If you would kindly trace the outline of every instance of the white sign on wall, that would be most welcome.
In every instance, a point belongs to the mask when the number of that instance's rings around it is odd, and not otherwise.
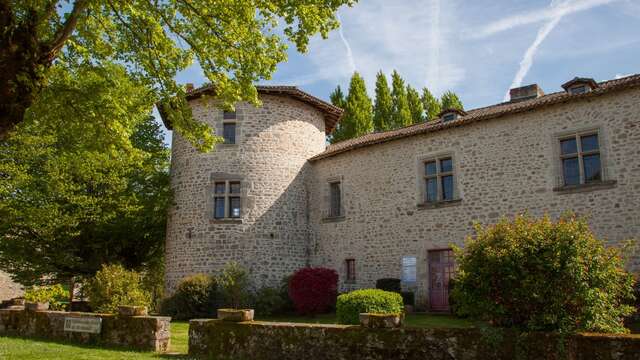
[[[416,268],[417,262],[417,258],[414,256],[402,256],[402,283],[415,283],[417,278],[417,272]]]
[[[83,318],[77,317],[66,317],[64,325],[64,331],[73,332],[77,332],[99,334],[101,330],[102,319],[98,317],[87,317]]]

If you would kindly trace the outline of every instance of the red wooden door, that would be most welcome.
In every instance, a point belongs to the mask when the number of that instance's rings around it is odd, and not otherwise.
[[[453,276],[455,269],[455,265],[453,251],[450,249],[445,249],[443,250],[432,250],[428,251],[429,279],[429,293],[430,307],[432,311],[449,311],[449,281]]]

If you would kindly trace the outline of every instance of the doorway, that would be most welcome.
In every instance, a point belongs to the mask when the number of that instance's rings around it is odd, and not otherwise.
[[[453,252],[451,249],[428,250],[429,286],[429,302],[431,311],[445,312],[450,310],[449,305],[449,280],[454,276],[455,266],[455,260]]]

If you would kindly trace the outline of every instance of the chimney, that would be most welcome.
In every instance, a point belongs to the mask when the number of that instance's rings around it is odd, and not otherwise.
[[[186,91],[187,93],[193,91],[194,87],[194,84],[192,83],[187,83],[186,86]]]
[[[529,85],[510,89],[510,101],[515,102],[527,100],[537,98],[543,96],[544,94],[543,90],[536,84]]]

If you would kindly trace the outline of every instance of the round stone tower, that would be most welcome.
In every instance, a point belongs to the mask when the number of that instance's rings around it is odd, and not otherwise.
[[[167,292],[172,293],[179,282],[186,276],[198,273],[215,274],[230,261],[237,261],[250,271],[252,280],[256,286],[277,285],[283,277],[308,263],[308,245],[309,241],[307,179],[310,170],[307,160],[325,149],[325,133],[331,130],[341,115],[341,110],[293,87],[258,86],[262,107],[255,107],[246,103],[237,103],[235,113],[225,112],[215,106],[213,97],[200,97],[208,88],[191,91],[188,98],[195,118],[216,129],[216,133],[227,138],[227,143],[218,145],[211,153],[200,153],[174,131],[172,146],[171,183],[174,194],[173,206],[169,210],[167,227],[165,283]]]

